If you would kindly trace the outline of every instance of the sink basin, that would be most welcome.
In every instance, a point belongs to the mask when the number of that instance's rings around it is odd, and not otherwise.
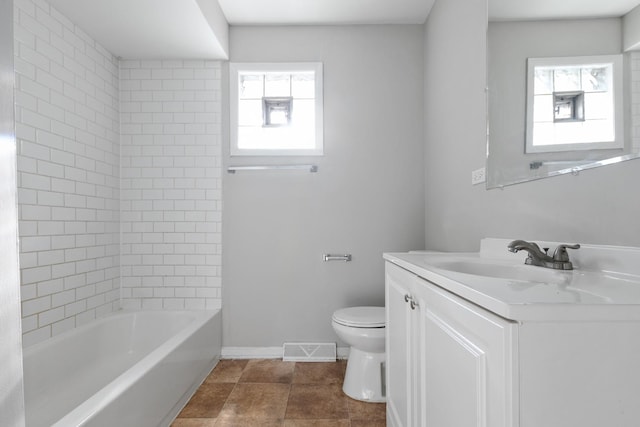
[[[413,273],[419,278],[423,279],[507,319],[522,321],[535,320],[583,320],[587,318],[631,320],[640,322],[640,248],[589,245],[585,244],[571,254],[574,270],[557,270],[525,264],[526,254],[508,252],[506,248],[510,241],[506,239],[483,239],[480,252],[451,252],[415,251],[407,253],[388,253],[384,256],[387,261]],[[542,242],[544,247],[553,247],[558,242]]]
[[[572,271],[555,270],[522,264],[515,264],[514,262],[505,260],[476,258],[472,259],[455,258],[451,259],[430,260],[430,264],[437,268],[454,272],[479,276],[519,281],[558,284],[566,283],[571,280]]]

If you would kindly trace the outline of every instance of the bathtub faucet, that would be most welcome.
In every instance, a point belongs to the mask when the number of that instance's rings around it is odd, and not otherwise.
[[[573,266],[570,261],[567,249],[579,249],[581,245],[577,244],[572,245],[566,244],[560,244],[555,250],[553,256],[547,255],[548,247],[543,250],[535,243],[522,240],[513,240],[506,248],[511,252],[516,253],[521,250],[525,250],[528,254],[524,264],[562,270],[572,270]]]

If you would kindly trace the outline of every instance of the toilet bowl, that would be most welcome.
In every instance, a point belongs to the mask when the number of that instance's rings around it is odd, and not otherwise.
[[[384,377],[385,347],[385,314],[384,307],[351,307],[335,311],[332,317],[332,325],[338,337],[350,347],[343,387],[343,392],[353,399],[370,402],[385,402]]]

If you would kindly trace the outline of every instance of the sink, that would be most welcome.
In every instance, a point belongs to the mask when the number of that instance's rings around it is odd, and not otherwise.
[[[528,296],[532,302],[536,302],[552,300],[559,303],[581,302],[586,303],[599,303],[609,301],[618,301],[622,302],[631,300],[640,302],[640,276],[631,274],[624,274],[613,272],[570,270],[556,270],[522,264],[518,261],[498,258],[488,258],[446,254],[430,255],[424,258],[425,263],[441,271],[441,274],[468,284],[478,283],[477,279],[500,279],[491,283],[500,287],[504,287],[506,281],[509,288],[514,291]],[[474,276],[462,278],[460,274]]]
[[[634,248],[585,244],[571,254],[574,270],[557,270],[525,264],[526,254],[509,252],[505,249],[511,240],[503,239],[482,239],[480,252],[453,252],[414,251],[407,253],[386,253],[385,259],[429,282],[436,284],[446,290],[508,319],[522,321],[555,319],[560,321],[590,318],[627,320],[640,321],[640,248]],[[554,247],[558,242],[540,242],[542,247]]]
[[[558,284],[564,284],[571,280],[572,275],[571,271],[554,270],[550,269],[522,264],[517,264],[509,260],[474,258],[469,259],[452,257],[442,259],[430,259],[429,262],[433,267],[454,272],[479,276],[519,281]]]

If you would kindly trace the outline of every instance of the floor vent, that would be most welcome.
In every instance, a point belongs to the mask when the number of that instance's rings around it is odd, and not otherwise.
[[[283,343],[283,361],[306,362],[336,362],[336,343]]]

